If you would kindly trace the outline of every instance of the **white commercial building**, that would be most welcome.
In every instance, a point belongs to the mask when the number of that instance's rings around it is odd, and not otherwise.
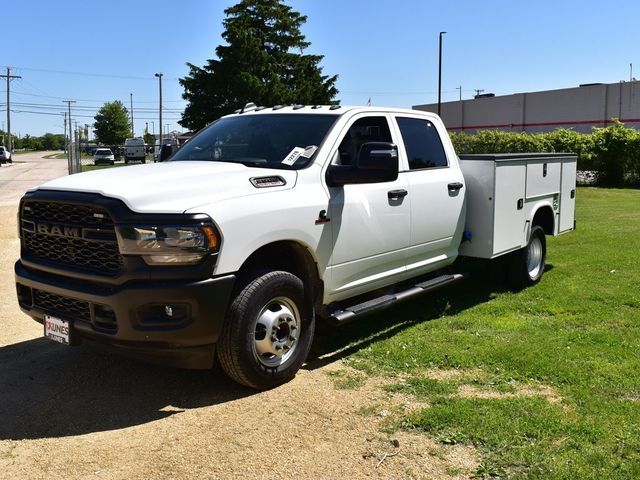
[[[590,133],[593,127],[603,127],[611,124],[614,119],[619,119],[628,127],[640,129],[640,81],[632,81],[607,84],[587,84],[572,88],[498,96],[490,94],[477,96],[473,99],[441,103],[441,116],[448,130],[455,132],[473,132],[485,129],[496,129],[510,131],[535,133],[548,131],[560,128],[570,128],[583,133]],[[437,112],[437,104],[415,105],[413,109],[433,112]]]

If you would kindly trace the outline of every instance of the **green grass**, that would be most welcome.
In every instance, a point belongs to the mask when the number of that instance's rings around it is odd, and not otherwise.
[[[68,154],[64,152],[59,152],[61,153],[50,154],[43,157],[43,158],[48,159],[58,159],[67,158]]]
[[[124,167],[126,165],[123,163],[116,163],[113,165],[81,165],[81,172],[82,172],[105,169],[110,168]]]
[[[351,327],[343,334],[366,337],[349,360],[352,366],[373,375],[393,376],[401,373],[406,380],[389,387],[428,400],[430,407],[404,416],[400,424],[405,428],[427,431],[445,443],[465,442],[478,447],[484,459],[477,476],[509,476],[527,478],[640,478],[640,190],[579,189],[577,208],[578,231],[548,241],[548,270],[538,285],[515,293],[487,280],[488,274],[477,268],[472,279],[446,291],[432,295],[372,318],[369,324]],[[498,392],[518,392],[518,386],[545,385],[553,388],[562,401],[553,403],[542,397],[466,398],[456,395],[457,387],[464,383]],[[425,379],[424,370],[431,369],[461,369],[464,376],[448,380]],[[481,378],[472,378],[471,369],[482,372]],[[377,328],[388,328],[378,334],[373,326],[377,321]]]
[[[364,385],[366,381],[366,376],[359,374],[351,374],[344,370],[339,370],[335,371],[331,371],[326,373],[334,383],[335,388],[345,390],[357,389]]]

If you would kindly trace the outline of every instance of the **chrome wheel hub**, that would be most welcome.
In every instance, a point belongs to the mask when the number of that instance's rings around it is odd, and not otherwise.
[[[534,237],[531,241],[528,248],[527,257],[527,267],[530,278],[536,278],[539,274],[542,268],[543,258],[543,248],[541,240],[537,237]]]
[[[267,367],[276,367],[286,362],[295,350],[300,333],[300,315],[298,309],[293,301],[286,297],[276,297],[267,303],[258,316],[255,327],[255,353],[258,360]]]

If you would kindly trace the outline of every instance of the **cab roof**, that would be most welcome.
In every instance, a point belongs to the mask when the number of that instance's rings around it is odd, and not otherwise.
[[[240,109],[237,110],[232,114],[226,116],[229,117],[243,115],[265,115],[277,113],[298,114],[329,114],[339,116],[348,113],[375,112],[392,113],[417,114],[429,117],[435,117],[436,115],[430,112],[408,109],[379,106],[353,106],[331,105],[287,105],[289,106],[278,105],[271,107],[262,107],[251,103]]]

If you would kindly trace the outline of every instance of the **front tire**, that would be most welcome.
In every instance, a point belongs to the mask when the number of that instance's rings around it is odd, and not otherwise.
[[[235,297],[228,310],[217,351],[221,366],[228,376],[238,383],[260,390],[270,389],[291,380],[305,361],[312,343],[315,325],[315,317],[312,305],[305,301],[304,285],[300,279],[291,273],[282,271],[273,271],[257,275],[245,285]]]
[[[546,266],[546,239],[544,231],[542,227],[538,225],[534,225],[530,233],[528,243],[526,247],[515,252],[511,256],[509,264],[509,282],[513,287],[523,288],[538,283],[542,277]]]

